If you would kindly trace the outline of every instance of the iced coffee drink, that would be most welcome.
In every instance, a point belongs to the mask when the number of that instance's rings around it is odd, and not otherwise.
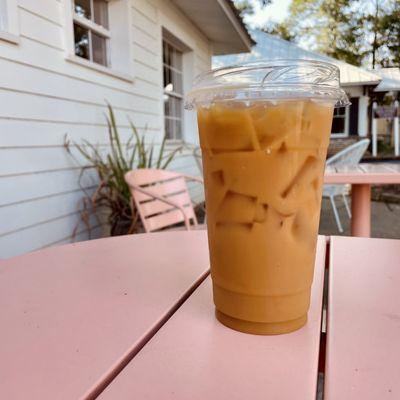
[[[224,324],[236,330],[259,334],[274,334],[290,332],[306,324],[313,274],[320,210],[324,168],[335,102],[331,98],[287,93],[283,96],[267,92],[254,98],[229,98],[229,91],[225,89],[223,99],[214,94],[213,100],[196,103],[206,191],[206,209],[214,299],[217,318]]]

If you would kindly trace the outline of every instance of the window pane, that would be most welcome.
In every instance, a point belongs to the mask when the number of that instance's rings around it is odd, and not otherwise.
[[[335,117],[337,118],[333,118],[332,129],[331,133],[344,133],[345,131],[345,118],[341,117]]]
[[[108,17],[108,5],[107,1],[103,0],[94,0],[93,7],[94,5],[94,11],[93,9],[94,17],[94,22],[97,24],[102,26],[107,29],[109,28]]]
[[[102,37],[103,36],[98,35],[92,31],[92,47],[93,61],[99,64],[106,66],[107,64],[106,38]]]
[[[180,72],[182,69],[182,53],[179,51],[175,49],[174,50],[172,56],[172,58],[171,63],[174,68],[179,70]]]
[[[338,115],[345,116],[346,109],[345,107],[341,107],[339,108],[335,108],[334,111],[334,116],[340,116]]]
[[[75,13],[82,17],[89,19],[91,19],[91,13],[90,0],[75,0],[74,4],[75,6]]]
[[[174,116],[180,118],[182,118],[182,100],[177,98],[174,98]]]
[[[166,94],[164,94],[164,114],[165,116],[169,116],[170,114],[170,96],[169,96]]]
[[[174,139],[180,139],[182,138],[181,125],[181,121],[179,120],[175,120],[174,123]]]
[[[173,134],[171,121],[167,118],[165,118],[165,128],[166,138],[169,139],[173,139]]]
[[[183,94],[183,93],[182,74],[177,72],[173,70],[171,70],[172,75],[173,91],[176,93]]]
[[[171,57],[172,48],[167,42],[166,44],[166,58],[165,62],[167,65],[171,65],[171,61],[170,57]]]
[[[163,42],[163,63],[169,65],[169,46],[167,42]]]
[[[183,94],[183,89],[182,74],[171,69],[165,66],[164,67],[163,73],[164,79],[164,90],[167,92],[172,92],[176,93],[184,95]]]
[[[166,116],[169,116],[177,118],[182,118],[182,111],[183,103],[182,99],[169,95],[165,94],[164,101],[164,111]]]
[[[163,40],[162,45],[162,49],[163,59],[162,59],[164,64],[165,60],[165,43]]]
[[[74,36],[75,50],[75,54],[78,56],[89,60],[90,58],[89,45],[89,33],[87,29],[82,27],[78,24],[74,24]]]
[[[164,89],[166,92],[170,92],[173,91],[173,84],[171,75],[171,71],[168,67],[164,67]]]

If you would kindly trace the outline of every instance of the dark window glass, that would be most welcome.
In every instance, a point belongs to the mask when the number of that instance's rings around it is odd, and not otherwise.
[[[332,129],[331,133],[344,133],[345,131],[345,118],[341,117],[339,118],[333,118]]]
[[[169,139],[174,139],[172,121],[170,119],[166,118],[165,119],[165,124],[166,138]]]
[[[89,19],[91,19],[91,11],[90,0],[75,0],[74,4],[75,12],[78,16],[83,17]]]
[[[80,57],[90,60],[89,39],[89,33],[88,29],[84,28],[77,24],[74,24],[74,36],[75,50],[75,54]]]
[[[92,31],[91,33],[92,37],[92,43],[93,61],[99,64],[106,66],[107,64],[106,38],[102,37],[103,36],[98,35]]]
[[[108,20],[108,6],[107,1],[103,0],[94,0],[93,5],[94,22],[99,25],[103,26],[104,28],[108,29],[109,25]]]

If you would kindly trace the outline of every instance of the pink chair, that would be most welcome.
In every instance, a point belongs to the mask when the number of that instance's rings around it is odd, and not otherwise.
[[[186,230],[197,229],[204,228],[198,223],[187,187],[186,180],[190,181],[194,181],[204,184],[201,178],[186,175],[171,171],[156,169],[136,169],[125,174],[125,179],[129,186],[134,203],[138,211],[146,233],[155,231],[178,224],[183,222]]]

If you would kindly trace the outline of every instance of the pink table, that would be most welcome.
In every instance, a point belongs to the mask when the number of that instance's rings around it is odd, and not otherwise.
[[[330,237],[329,258],[325,260],[327,239],[319,237],[308,324],[300,330],[286,335],[268,337],[243,334],[222,326],[214,319],[208,264],[206,231],[138,235],[101,240],[53,248],[0,262],[0,399],[20,400],[87,399],[117,400],[132,399],[164,400],[237,399],[315,399],[318,370],[325,372],[325,400],[346,400],[398,398],[400,394],[400,343],[400,296],[398,290],[400,283],[400,241],[391,240]],[[329,300],[327,332],[327,354],[325,359],[324,335],[321,335],[322,299],[325,266],[329,266]]]
[[[351,231],[353,236],[366,237],[370,237],[371,225],[371,184],[381,185],[388,184],[400,184],[400,164],[379,163],[362,163],[355,167],[326,166],[324,183],[329,184],[352,184],[352,210]]]
[[[69,400],[93,398],[135,354],[157,330],[208,273],[208,255],[206,234],[202,232],[194,232],[188,235],[184,232],[139,235],[99,240],[52,248],[0,262],[0,400]]]
[[[331,244],[330,277],[329,284],[327,348],[325,387],[325,400],[359,399],[368,400],[400,399],[400,393],[400,280],[400,240],[390,240],[332,237]]]
[[[319,238],[311,306],[308,324],[302,329],[291,334],[268,337],[244,334],[232,330],[220,324],[214,317],[214,307],[212,301],[211,279],[208,278],[166,324],[163,328],[117,377],[111,385],[98,398],[104,400],[110,399],[117,400],[132,399],[194,400],[211,399],[225,400],[244,399],[260,400],[271,399],[284,399],[309,400],[315,397],[317,376],[325,252],[325,237]]]

